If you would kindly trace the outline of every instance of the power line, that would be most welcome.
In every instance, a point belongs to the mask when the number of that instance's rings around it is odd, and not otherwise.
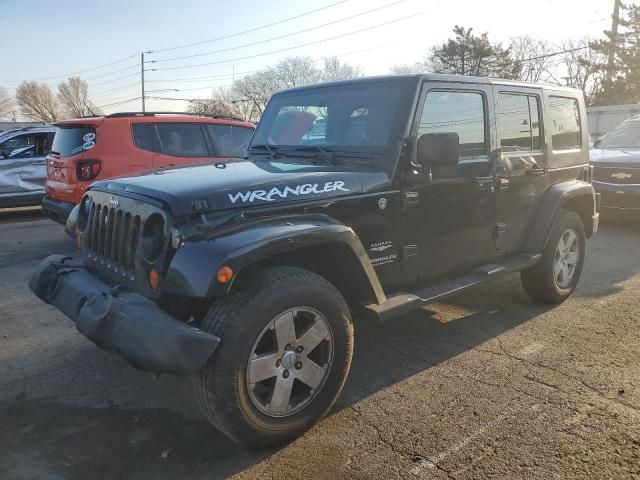
[[[135,76],[139,76],[139,72],[135,72],[131,74],[130,74],[114,79],[101,82],[98,83],[88,84],[89,87],[93,87],[110,83]]]
[[[346,17],[323,24],[318,25],[290,33],[258,41],[232,47],[189,55],[155,60],[151,60],[150,63],[156,63],[180,60],[216,54],[262,44],[282,39],[316,30],[340,23],[391,7],[406,1],[407,0],[396,0],[396,1]]]
[[[129,103],[138,100],[142,99],[139,95],[138,97],[135,97],[127,99],[108,104],[96,106],[99,108],[103,108],[106,107],[119,105]]]
[[[263,25],[239,32],[218,37],[211,39],[178,46],[154,50],[149,53],[158,53],[166,51],[174,50],[210,43],[225,39],[231,38],[263,29],[290,21],[322,11],[347,2],[349,0],[342,0],[337,2],[330,4],[320,8],[305,12],[301,14],[274,22],[272,23]]]
[[[121,69],[106,73],[91,77],[88,77],[84,79],[86,81],[109,76],[114,74],[133,69],[134,68],[139,69],[139,65],[135,64]]]
[[[128,84],[126,85],[108,89],[106,90],[96,92],[92,92],[93,95],[97,95],[99,97],[106,93],[121,90],[135,86],[139,86],[141,82],[136,82],[134,83]]]
[[[38,78],[32,80],[38,81],[49,80],[53,79],[73,76],[102,68],[116,64],[137,56],[137,54],[122,58],[118,60],[87,69],[79,71],[72,73],[68,73],[64,74]],[[22,82],[22,80],[0,80],[1,83],[5,83]]]
[[[417,17],[427,12],[428,10],[427,10],[378,24],[354,31],[331,37],[290,47],[284,48],[247,56],[213,62],[212,62],[182,66],[148,69],[151,71],[174,70],[179,69],[190,68],[234,62],[236,61],[255,58],[281,52],[288,51],[308,46],[314,45],[364,32]]]
[[[227,78],[231,78],[235,76],[244,75],[258,72],[259,70],[248,70],[250,71],[237,72],[233,73],[210,76],[192,77],[186,77],[170,79],[160,80],[146,80],[146,83],[183,82],[189,82],[207,80],[212,79]]]
[[[566,53],[571,53],[577,51],[588,49],[591,47],[587,45],[587,46],[578,47],[570,49],[549,53],[517,60],[520,62],[524,62],[534,60],[551,57],[559,55]]]

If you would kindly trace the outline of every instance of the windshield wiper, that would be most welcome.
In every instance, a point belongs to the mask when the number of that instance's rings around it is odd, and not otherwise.
[[[256,144],[250,146],[249,151],[260,150],[264,150],[270,154],[270,159],[276,159],[286,155],[279,151],[278,147],[273,146],[266,144]]]
[[[317,154],[313,158],[314,160],[317,159],[325,158],[328,162],[333,164],[337,164],[334,153],[323,148],[317,145],[307,145],[309,146],[299,147],[294,150],[296,152],[313,152]]]

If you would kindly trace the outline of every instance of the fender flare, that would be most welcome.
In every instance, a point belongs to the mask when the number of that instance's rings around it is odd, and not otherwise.
[[[539,252],[544,250],[548,243],[552,230],[562,211],[568,204],[572,205],[572,209],[577,210],[583,220],[587,237],[591,237],[597,229],[598,223],[598,215],[596,205],[596,194],[591,184],[580,180],[570,180],[553,185],[549,188],[542,199],[523,250],[530,252]]]
[[[163,292],[191,297],[213,298],[225,295],[231,290],[233,283],[223,284],[217,281],[216,272],[221,266],[228,265],[235,272],[234,281],[247,267],[280,254],[286,254],[299,249],[317,246],[338,245],[346,248],[352,256],[353,265],[369,290],[369,295],[375,303],[383,303],[386,298],[378,277],[360,240],[351,228],[326,215],[304,214],[300,215],[281,216],[240,223],[225,229],[185,242],[177,251],[171,261],[163,282]]]

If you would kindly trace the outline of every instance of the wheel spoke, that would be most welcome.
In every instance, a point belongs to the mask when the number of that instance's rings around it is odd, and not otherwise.
[[[574,234],[573,230],[568,230],[568,232],[567,239],[565,243],[567,250],[571,250],[577,238],[575,232]]]
[[[279,354],[269,354],[250,360],[249,366],[249,381],[251,384],[265,380],[276,376],[278,372],[275,367],[275,364],[279,357]]]
[[[292,344],[296,339],[294,320],[294,315],[292,311],[289,311],[275,320],[274,324],[278,346],[278,350],[282,352],[287,344]]]
[[[568,254],[567,263],[570,265],[577,265],[578,259],[578,252],[571,252]]]
[[[303,363],[302,369],[297,372],[296,377],[301,381],[313,389],[317,388],[320,384],[325,374],[325,369],[318,365],[314,362],[308,359]]]
[[[317,319],[314,324],[301,336],[297,343],[297,344],[302,346],[308,354],[321,342],[328,336],[329,332],[324,322]]]
[[[557,279],[562,270],[563,266],[562,258],[561,256],[555,261],[554,266],[554,274]]]
[[[562,268],[562,279],[561,283],[564,285],[565,284],[569,281],[569,268],[565,263]]]
[[[284,379],[283,377],[278,377],[275,384],[268,409],[271,413],[278,414],[283,414],[287,413],[293,384],[293,378]]]

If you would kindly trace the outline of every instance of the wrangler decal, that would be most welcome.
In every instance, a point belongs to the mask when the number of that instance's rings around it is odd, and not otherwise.
[[[278,197],[283,199],[291,195],[299,196],[313,194],[331,193],[339,190],[347,192],[352,191],[345,187],[345,182],[341,181],[330,181],[323,184],[306,184],[298,185],[294,187],[286,186],[282,188],[274,187],[268,191],[264,190],[258,190],[242,192],[237,192],[233,194],[229,193],[228,198],[232,204],[241,203],[252,203],[258,200],[268,202],[272,202]]]

